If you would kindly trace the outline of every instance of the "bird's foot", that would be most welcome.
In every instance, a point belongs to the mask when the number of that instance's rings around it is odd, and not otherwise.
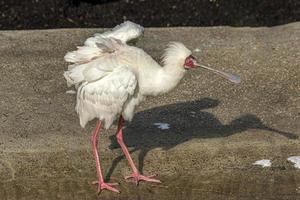
[[[145,181],[150,182],[161,183],[161,181],[157,179],[152,178],[158,175],[152,175],[148,176],[142,175],[138,172],[133,172],[130,176],[126,176],[125,178],[126,180],[128,179],[132,179],[136,184],[137,186],[139,183],[139,181]]]
[[[102,181],[93,181],[92,184],[98,184],[98,188],[97,190],[98,194],[102,192],[101,191],[105,189],[108,190],[118,193],[120,193],[119,190],[115,189],[117,188],[112,187],[120,184],[118,183],[106,183]]]

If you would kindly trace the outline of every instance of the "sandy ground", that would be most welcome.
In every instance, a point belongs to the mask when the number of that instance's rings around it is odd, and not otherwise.
[[[82,44],[85,38],[103,29],[72,29],[29,31],[0,31],[0,102],[0,199],[177,199],[250,199],[300,199],[300,169],[296,169],[286,158],[300,155],[299,137],[300,133],[300,82],[300,51],[300,22],[287,25],[269,28],[238,28],[222,27],[200,28],[150,28],[145,30],[145,36],[135,44],[141,47],[158,59],[168,41],[183,41],[191,50],[198,49],[194,54],[204,63],[240,75],[242,79],[241,85],[234,85],[221,78],[201,69],[190,71],[179,86],[171,93],[158,97],[150,97],[140,106],[134,119],[124,131],[125,139],[140,170],[147,174],[158,173],[162,184],[141,183],[138,187],[123,180],[123,176],[128,175],[130,170],[114,138],[115,126],[110,130],[101,133],[99,148],[106,179],[120,182],[121,195],[105,191],[98,197],[95,188],[91,183],[96,178],[90,143],[90,134],[94,125],[93,121],[83,130],[79,125],[78,118],[74,110],[75,102],[75,95],[65,94],[68,89],[62,74],[68,65],[63,60],[64,54]],[[272,167],[264,168],[252,165],[256,160],[271,159]],[[160,130],[154,123],[169,123],[170,129]]]

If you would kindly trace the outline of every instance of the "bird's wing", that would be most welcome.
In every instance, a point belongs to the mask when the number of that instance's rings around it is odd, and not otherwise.
[[[77,50],[75,51],[68,52],[64,57],[64,59],[68,62],[74,63],[77,64],[83,64],[104,56],[115,52],[120,49],[124,46],[124,44],[120,42],[120,40],[112,38],[98,38],[96,42],[95,42],[93,46],[90,46],[86,45],[77,47]]]
[[[88,38],[85,42],[85,45],[88,46],[95,46],[95,42],[96,43],[102,38],[114,38],[122,42],[122,43],[126,43],[131,40],[135,39],[139,37],[143,34],[144,28],[141,26],[137,24],[130,21],[126,21],[119,25],[118,25],[111,30],[103,33],[97,33],[92,37]]]
[[[92,68],[87,71],[84,76],[86,81],[78,88],[76,110],[79,115],[80,119],[80,123],[83,128],[87,122],[95,118],[99,118],[101,120],[105,122],[105,127],[107,128],[111,126],[117,115],[119,115],[122,111],[126,102],[134,95],[137,84],[137,79],[135,74],[130,68],[122,66],[120,67],[114,68],[112,72],[107,72],[107,74],[103,76],[103,72],[99,73],[96,68]],[[95,75],[90,74],[96,74],[98,73],[98,77]]]
[[[118,25],[111,30],[113,31],[109,31],[102,34],[95,34],[95,36],[100,35],[103,37],[112,37],[120,40],[125,43],[133,39],[135,39],[139,37],[143,34],[144,28],[140,25],[130,21],[126,21],[119,25]]]
[[[71,62],[75,64],[73,64],[68,66],[68,70],[64,72],[64,77],[66,78],[68,86],[77,85],[84,81],[89,81],[98,79],[106,75],[107,73],[112,72],[115,67],[119,67],[114,63],[118,63],[116,61],[118,53],[117,51],[123,47],[124,45],[117,40],[112,38],[102,38],[101,40],[99,39],[95,47],[87,46],[78,47],[78,50],[67,53],[64,58],[67,62]],[[111,56],[112,53],[115,56]]]
[[[84,46],[78,47],[77,51],[72,51],[67,53],[64,58],[67,62],[74,63],[68,66],[68,71],[65,72],[64,75],[67,81],[68,86],[74,85],[77,86],[85,80],[83,73],[89,71],[87,74],[91,74],[89,70],[92,66],[93,70],[99,70],[99,73],[106,74],[106,71],[112,71],[114,67],[118,65],[108,64],[104,62],[108,60],[113,60],[111,55],[113,54],[115,59],[119,50],[126,47],[126,42],[132,39],[139,37],[143,32],[143,27],[130,21],[127,21],[117,26],[110,31],[100,34],[95,34],[95,36],[87,39],[85,42]],[[94,65],[97,65],[96,69]]]

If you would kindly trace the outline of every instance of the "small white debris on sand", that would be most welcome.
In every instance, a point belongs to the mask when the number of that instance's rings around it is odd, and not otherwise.
[[[300,156],[291,156],[293,157],[289,157],[287,160],[293,163],[294,163],[294,167],[300,169]]]
[[[157,128],[164,130],[171,128],[169,127],[171,126],[167,123],[154,123],[155,126],[157,126]]]
[[[254,162],[253,165],[261,165],[263,167],[270,167],[271,165],[271,161],[266,159],[262,159],[264,160],[259,160]]]
[[[198,52],[202,51],[198,48],[194,49],[194,52]]]
[[[196,112],[192,111],[190,113],[191,118],[192,117],[197,117],[195,116]]]
[[[66,94],[76,94],[76,91],[74,90],[70,90],[66,91]]]

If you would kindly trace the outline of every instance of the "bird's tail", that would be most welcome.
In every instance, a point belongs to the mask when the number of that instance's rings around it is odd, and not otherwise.
[[[71,65],[68,67],[68,71],[65,71],[63,75],[67,81],[68,88],[69,86],[75,85],[76,88],[78,88],[79,84],[83,82],[81,81],[85,81],[84,80],[83,72],[86,67],[87,66],[83,65],[73,64],[75,65]]]
[[[74,63],[68,66],[68,70],[64,72],[64,76],[67,81],[67,85],[70,86],[75,85],[76,89],[80,83],[84,80],[83,72],[86,67],[87,67],[89,62],[92,60],[100,57],[102,53],[100,49],[97,47],[83,46],[81,47],[77,47],[79,48],[75,51],[68,52],[64,57],[65,61],[72,63]]]
[[[99,48],[95,47],[87,46],[82,46],[80,47],[76,47],[79,48],[75,51],[68,52],[64,57],[65,61],[69,62],[74,63],[80,64],[88,62],[100,56],[102,52],[101,52]]]

